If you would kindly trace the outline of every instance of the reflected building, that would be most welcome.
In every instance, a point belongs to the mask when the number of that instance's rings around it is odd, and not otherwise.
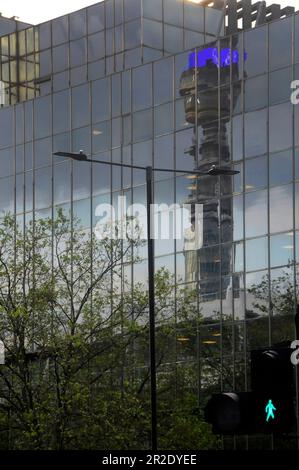
[[[231,48],[219,49],[215,43],[201,51],[190,53],[188,67],[182,74],[180,86],[180,93],[184,98],[186,121],[194,126],[194,144],[184,152],[194,158],[194,168],[203,173],[209,170],[213,165],[224,167],[231,162],[231,158],[226,125],[229,121],[230,109],[230,90],[227,88],[222,91],[219,103],[218,76],[221,67],[221,76],[225,83],[230,83],[230,72],[234,81],[238,76],[239,52]],[[217,291],[214,286],[215,276],[219,272],[220,262],[219,255],[212,256],[201,248],[212,242],[211,238],[217,236],[220,220],[220,212],[219,201],[220,191],[218,178],[204,177],[198,177],[190,187],[191,191],[186,202],[192,205],[193,211],[190,222],[195,226],[195,204],[201,204],[203,213],[201,221],[202,227],[197,227],[202,233],[202,247],[194,248],[191,253],[189,243],[185,250],[186,267],[185,282],[191,282],[195,280],[198,272],[199,282],[203,281],[200,291],[211,298]],[[226,206],[221,213],[221,227],[225,241],[232,241],[232,213],[231,206]],[[232,193],[232,177],[223,175],[221,183],[223,191],[227,194]],[[223,272],[229,272],[229,266],[231,262],[231,253],[221,259]],[[224,295],[228,286],[226,282],[221,288],[221,297]],[[218,118],[219,111],[222,118],[219,123]],[[210,277],[212,285],[207,281]],[[218,200],[210,201],[211,197]],[[216,238],[213,243],[219,243]],[[198,145],[196,145],[197,137],[198,132]]]
[[[57,159],[53,152],[84,150],[92,159],[175,170],[205,171],[213,165],[232,168],[240,172],[237,176],[207,177],[160,172],[155,173],[155,203],[200,205],[202,226],[200,247],[187,240],[156,240],[156,267],[166,267],[175,277],[179,287],[195,286],[199,293],[198,309],[204,320],[200,328],[194,327],[194,342],[188,360],[196,378],[192,386],[201,401],[214,390],[245,390],[248,385],[248,358],[250,349],[288,339],[293,341],[299,256],[299,107],[290,104],[290,82],[299,78],[299,15],[293,8],[247,0],[204,0],[199,4],[186,0],[106,0],[78,11],[35,26],[0,17],[1,74],[0,79],[0,218],[8,211],[14,214],[17,223],[24,227],[32,220],[55,216],[56,210],[61,208],[80,218],[87,233],[91,233],[97,221],[95,209],[99,203],[116,203],[118,196],[125,195],[130,203],[145,203],[145,176],[142,171]],[[143,262],[124,267],[131,284],[146,280],[146,250],[139,252]],[[186,366],[188,340],[176,345],[182,360],[176,367]],[[214,358],[218,368],[209,367],[200,360]],[[185,339],[189,333],[181,330],[178,324],[178,334]],[[195,208],[191,220],[195,224]]]

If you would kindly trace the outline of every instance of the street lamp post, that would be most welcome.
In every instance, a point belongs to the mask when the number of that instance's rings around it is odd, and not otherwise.
[[[151,407],[151,448],[153,451],[157,450],[157,394],[156,371],[155,323],[155,289],[154,276],[155,272],[154,227],[153,223],[154,219],[153,208],[154,199],[153,194],[153,172],[155,171],[172,173],[189,174],[201,176],[211,176],[234,175],[240,172],[225,167],[223,168],[212,165],[208,171],[204,172],[196,170],[177,170],[161,168],[154,168],[151,166],[141,166],[96,160],[89,159],[81,149],[79,153],[63,152],[55,152],[54,155],[73,159],[79,161],[95,163],[134,169],[146,170],[147,218],[148,261],[148,291],[149,313],[149,344],[150,366],[150,385]]]

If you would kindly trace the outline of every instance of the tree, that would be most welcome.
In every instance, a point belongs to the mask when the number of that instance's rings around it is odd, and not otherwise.
[[[79,219],[73,219],[59,210],[54,219],[44,219],[30,222],[23,231],[9,213],[2,219],[0,229],[0,338],[6,349],[6,364],[0,367],[0,429],[4,448],[23,449],[148,449],[150,434],[150,416],[148,350],[148,308],[147,289],[140,283],[131,287],[123,273],[125,263],[139,262],[132,254],[140,242],[137,237],[123,240],[111,239],[108,232],[99,240],[94,233],[83,231]],[[156,275],[157,347],[157,371],[163,367],[164,358],[176,354],[169,346],[178,323],[186,326],[201,321],[197,310],[194,306],[195,292],[182,290],[178,296],[174,297],[175,283],[171,274],[162,268]],[[174,423],[171,439],[181,430],[177,423],[182,421],[181,401],[173,401],[173,409],[169,419],[160,422],[161,443],[168,443],[166,430]],[[161,414],[173,393],[171,389],[159,386],[159,413]],[[190,442],[206,447],[209,440],[204,432],[190,433]],[[194,410],[189,406],[184,418],[186,427],[189,417],[201,430],[202,420],[199,412],[194,419]],[[216,444],[213,437],[210,445]]]

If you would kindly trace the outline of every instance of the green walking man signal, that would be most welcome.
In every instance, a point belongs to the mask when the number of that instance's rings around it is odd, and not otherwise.
[[[295,405],[295,387],[294,366],[291,361],[292,350],[288,343],[251,351],[251,391],[240,392],[236,391],[218,393],[212,395],[205,408],[205,420],[212,424],[213,433],[234,435],[251,434],[287,434],[295,431],[296,427]]]
[[[271,417],[274,421],[275,418],[274,413],[276,410],[276,408],[273,403],[271,399],[270,398],[266,407],[265,406],[265,411],[267,415],[266,419],[267,423],[270,419]]]

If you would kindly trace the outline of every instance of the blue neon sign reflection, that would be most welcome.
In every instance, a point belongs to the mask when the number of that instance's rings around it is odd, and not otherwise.
[[[210,47],[196,52],[191,52],[189,55],[188,65],[188,69],[197,67],[199,68],[206,67],[209,61],[218,67],[227,67],[233,64],[238,64],[240,61],[240,54],[238,50],[232,50],[229,48],[225,48],[220,51],[220,59],[217,48]],[[244,54],[244,60],[248,59],[246,51]]]

